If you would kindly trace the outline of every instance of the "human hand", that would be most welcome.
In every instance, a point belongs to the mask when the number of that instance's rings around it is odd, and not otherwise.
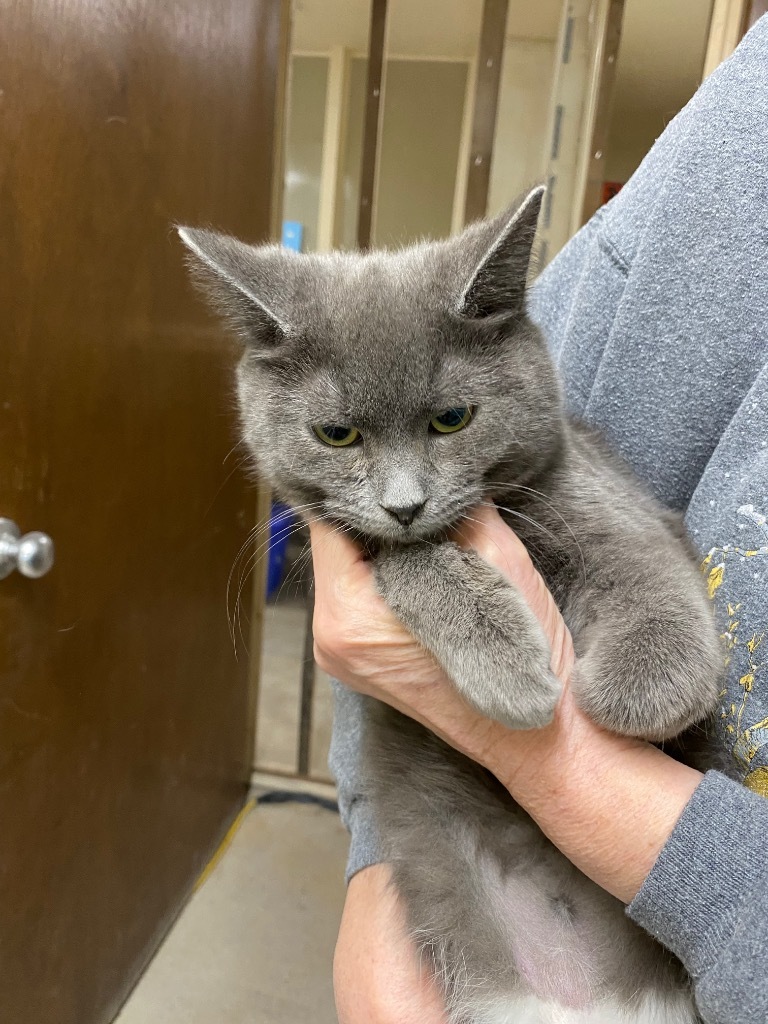
[[[407,930],[400,901],[391,883],[391,870],[385,863],[367,867],[354,875],[349,884],[334,959],[334,986],[339,1024],[447,1024],[444,1002],[427,969],[422,969],[416,948]]]
[[[505,730],[499,724],[484,718],[463,701],[432,656],[408,632],[377,593],[370,562],[345,534],[322,522],[310,522],[316,589],[314,629],[315,657],[320,667],[354,689],[384,701],[416,719],[472,758],[484,764],[491,748]],[[514,583],[539,620],[550,645],[552,670],[565,682],[570,674],[574,655],[570,636],[552,597],[532,563],[526,549],[493,508],[481,506],[453,537],[462,546],[474,548],[481,556]]]

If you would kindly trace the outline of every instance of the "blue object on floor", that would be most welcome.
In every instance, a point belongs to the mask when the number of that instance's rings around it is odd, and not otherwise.
[[[271,509],[269,528],[269,542],[267,580],[267,599],[274,597],[280,587],[284,574],[287,554],[288,540],[292,532],[292,528],[295,523],[295,515],[289,507],[277,502],[273,502]]]

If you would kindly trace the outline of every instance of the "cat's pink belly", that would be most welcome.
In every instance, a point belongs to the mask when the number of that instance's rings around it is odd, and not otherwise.
[[[573,1009],[542,1001],[533,995],[517,998],[476,1009],[472,1024],[695,1024],[696,1015],[690,1000],[682,995],[673,1002],[648,997],[642,1007],[632,1013],[615,1004],[605,1004],[589,1009]]]

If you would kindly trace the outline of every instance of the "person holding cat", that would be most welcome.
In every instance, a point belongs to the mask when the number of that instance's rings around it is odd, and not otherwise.
[[[528,312],[543,331],[559,369],[569,414],[596,427],[665,505],[685,514],[686,529],[700,555],[722,638],[726,677],[706,739],[720,771],[696,772],[651,744],[604,731],[579,709],[570,690],[575,651],[563,619],[524,547],[492,508],[480,506],[455,538],[462,547],[474,549],[513,583],[542,627],[551,647],[551,671],[565,686],[553,722],[539,730],[511,731],[469,707],[378,595],[369,563],[351,540],[322,522],[311,523],[316,585],[315,643],[318,663],[348,686],[388,703],[421,723],[492,773],[579,870],[627,906],[630,917],[675,954],[691,976],[699,1016],[707,1024],[755,1024],[768,1020],[768,872],[764,851],[768,830],[768,444],[768,22],[763,18],[667,128],[629,183],[561,252],[531,289]],[[418,962],[371,817],[360,753],[362,704],[359,695],[338,687],[331,759],[344,820],[352,832],[348,894],[336,953],[335,980],[340,1024],[445,1024],[442,997]],[[650,571],[658,554],[651,546],[645,553]]]

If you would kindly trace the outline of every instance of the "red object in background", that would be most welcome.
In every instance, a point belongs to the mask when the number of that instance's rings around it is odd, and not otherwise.
[[[607,202],[611,199],[620,191],[623,186],[624,182],[604,181],[602,188],[602,202],[603,204]]]

